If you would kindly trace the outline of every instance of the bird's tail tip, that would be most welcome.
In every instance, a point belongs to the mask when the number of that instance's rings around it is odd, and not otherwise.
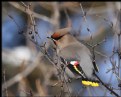
[[[92,81],[88,81],[82,80],[82,84],[86,86],[90,86],[95,87],[101,86],[99,84],[99,82]]]

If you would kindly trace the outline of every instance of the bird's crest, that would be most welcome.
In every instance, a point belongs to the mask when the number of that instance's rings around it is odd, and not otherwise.
[[[66,34],[70,32],[71,28],[69,27],[67,28],[60,29],[56,31],[55,32],[55,33],[51,35],[51,38],[56,39],[61,37]]]

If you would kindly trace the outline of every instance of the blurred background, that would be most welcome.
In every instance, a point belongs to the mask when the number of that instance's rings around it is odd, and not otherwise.
[[[80,80],[75,80],[69,83],[68,84],[69,91],[62,89],[61,84],[58,79],[57,74],[58,73],[56,69],[50,60],[46,57],[47,53],[53,60],[55,57],[54,55],[53,42],[46,38],[53,34],[53,32],[61,28],[67,27],[68,21],[72,22],[71,23],[72,29],[71,34],[75,36],[78,40],[86,45],[92,51],[91,47],[87,44],[93,45],[97,45],[95,48],[95,58],[99,68],[99,73],[97,73],[100,78],[104,82],[109,86],[113,87],[114,91],[121,96],[121,90],[119,86],[121,82],[121,64],[120,60],[121,60],[120,56],[121,48],[121,27],[120,23],[121,19],[120,20],[121,10],[121,2],[62,2],[2,2],[2,96],[33,96],[31,95],[38,96],[62,95],[64,96],[68,95],[91,96],[114,96],[106,89],[102,86],[94,88],[90,87],[86,88],[82,86]]]

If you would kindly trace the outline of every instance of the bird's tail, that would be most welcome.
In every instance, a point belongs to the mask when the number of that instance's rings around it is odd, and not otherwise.
[[[95,81],[89,80],[85,79],[87,80],[83,79],[82,80],[82,84],[86,86],[98,87],[99,85],[99,81]]]
[[[95,71],[94,74],[94,78],[90,79],[86,78],[82,78],[82,84],[86,86],[89,86],[96,87],[100,86],[99,81],[97,78],[97,76],[95,76]]]

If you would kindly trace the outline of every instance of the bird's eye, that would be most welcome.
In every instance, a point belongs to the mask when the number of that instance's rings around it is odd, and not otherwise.
[[[57,41],[58,40],[62,38],[62,36],[58,37],[54,37],[53,39]]]

